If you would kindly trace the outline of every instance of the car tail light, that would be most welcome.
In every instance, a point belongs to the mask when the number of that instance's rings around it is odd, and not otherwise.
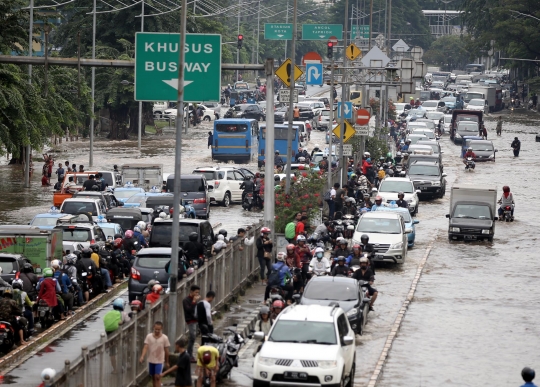
[[[206,198],[202,198],[200,199],[194,199],[193,203],[196,204],[201,204],[206,203]]]
[[[219,181],[215,181],[214,183],[214,187],[216,188],[219,188],[220,182]]]
[[[0,329],[6,329],[6,325],[4,324],[0,324]]]
[[[95,239],[92,239],[90,243],[93,244],[95,244]]]
[[[141,275],[139,271],[132,267],[131,270],[131,275],[132,279],[136,280],[140,280],[141,279]]]

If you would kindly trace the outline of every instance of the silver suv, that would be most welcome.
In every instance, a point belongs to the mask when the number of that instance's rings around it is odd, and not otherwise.
[[[245,173],[234,167],[200,167],[193,170],[192,174],[203,174],[206,178],[209,189],[210,201],[212,203],[218,203],[225,207],[229,206],[231,202],[241,202],[243,189],[239,189],[245,178]]]

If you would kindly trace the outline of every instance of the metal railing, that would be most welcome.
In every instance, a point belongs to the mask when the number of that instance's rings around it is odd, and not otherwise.
[[[81,355],[72,360],[65,360],[64,370],[56,370],[57,374],[49,386],[62,387],[85,387],[134,386],[148,374],[148,368],[145,361],[142,365],[138,362],[147,334],[151,333],[154,322],[160,321],[164,324],[163,333],[169,333],[168,320],[170,294],[166,294],[153,306],[133,315],[130,322],[120,325],[119,329],[107,337],[103,332],[99,341],[91,346],[83,347]],[[256,255],[255,243],[249,246],[243,244],[243,240],[237,240],[217,255],[213,257],[194,273],[180,282],[177,288],[178,305],[182,306],[182,300],[188,295],[191,285],[196,284],[201,287],[201,294],[213,289],[216,293],[214,308],[218,308],[231,299],[246,283],[250,277],[257,272],[259,265]],[[176,331],[185,334],[187,330],[182,308],[180,306],[176,312]],[[259,235],[262,224],[257,224],[245,235],[250,238]],[[169,341],[174,345],[175,339],[169,336]],[[243,245],[243,250],[238,249]]]

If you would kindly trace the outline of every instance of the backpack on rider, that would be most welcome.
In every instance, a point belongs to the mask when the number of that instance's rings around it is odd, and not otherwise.
[[[287,224],[285,228],[285,237],[288,241],[293,240],[294,240],[295,236],[296,224],[293,222],[291,222]]]

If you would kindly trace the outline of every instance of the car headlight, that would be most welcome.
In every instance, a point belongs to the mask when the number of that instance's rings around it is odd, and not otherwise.
[[[260,356],[258,362],[259,360],[259,364],[267,366],[271,366],[275,364],[276,360],[275,358],[263,357]]]
[[[346,313],[347,317],[350,317],[358,314],[358,309],[356,308],[354,308],[352,309]]]
[[[488,157],[489,158],[491,159],[494,158],[494,155],[493,154]]]
[[[441,183],[437,181],[433,181],[435,182],[432,182],[432,186],[440,186],[441,184]]]
[[[482,234],[490,234],[490,230],[488,229],[483,229],[482,232]]]
[[[451,230],[453,232],[460,232],[460,228],[458,227],[452,227]]]
[[[403,242],[399,242],[390,246],[390,249],[401,249],[403,246]]]
[[[407,199],[405,200],[409,203],[413,203],[413,199]]]
[[[318,364],[320,368],[324,369],[328,369],[337,367],[337,361],[333,360],[329,361],[323,360],[325,361],[318,361]]]

